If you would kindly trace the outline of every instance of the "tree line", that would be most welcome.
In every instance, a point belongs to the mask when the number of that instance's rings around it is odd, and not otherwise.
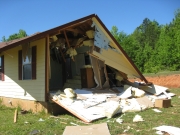
[[[128,55],[134,62],[141,72],[146,73],[155,73],[161,71],[176,71],[180,70],[180,9],[176,9],[173,20],[168,24],[162,25],[161,25],[156,21],[154,20],[152,21],[147,18],[145,18],[141,24],[135,29],[133,33],[129,35],[122,31],[119,32],[117,27],[115,26],[112,27],[111,32],[112,34],[126,52]]]
[[[4,35],[1,40],[3,42],[10,41],[16,39],[17,39],[28,36],[25,30],[20,29],[18,33],[15,33],[11,35],[10,35],[7,39]]]

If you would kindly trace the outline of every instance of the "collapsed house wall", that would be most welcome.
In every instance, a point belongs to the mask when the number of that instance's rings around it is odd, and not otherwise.
[[[114,74],[119,74],[120,81],[127,79],[127,75],[138,77],[142,77],[139,74],[124,55],[117,46],[100,24],[95,18],[92,18],[92,21],[83,22],[83,23],[76,26],[72,28],[69,28],[65,31],[51,37],[53,39],[56,35],[56,39],[51,41],[50,45],[51,47],[58,48],[59,54],[61,57],[61,62],[65,64],[65,70],[61,72],[66,72],[61,76],[65,76],[62,86],[67,79],[73,79],[73,77],[78,75],[79,77],[81,74],[81,68],[83,68],[88,65],[89,65],[93,68],[94,76],[94,80],[99,88],[101,88],[110,87],[109,82],[110,81],[108,77],[108,74],[106,70],[106,65],[110,66],[113,70]],[[88,58],[90,62],[87,62],[86,58]],[[67,59],[68,57],[72,59],[71,60]],[[117,79],[118,77],[114,78],[112,79]],[[64,50],[63,54],[62,50]],[[56,74],[60,75],[60,73]],[[59,81],[61,81],[62,82],[60,78]]]

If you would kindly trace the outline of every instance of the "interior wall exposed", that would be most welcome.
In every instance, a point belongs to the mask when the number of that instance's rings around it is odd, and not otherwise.
[[[80,74],[80,69],[83,68],[84,64],[85,66],[87,62],[85,61],[87,61],[85,57],[87,55],[86,52],[90,50],[90,47],[86,46],[81,46],[83,47],[76,48],[77,54],[75,57],[75,61],[71,61],[72,75],[75,76],[79,76]]]
[[[63,86],[62,70],[62,64],[59,63],[51,58],[50,62],[51,64],[51,79],[49,81],[49,88],[50,92],[52,90],[58,90],[62,88]]]

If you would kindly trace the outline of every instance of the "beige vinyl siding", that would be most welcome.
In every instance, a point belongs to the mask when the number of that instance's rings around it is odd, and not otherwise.
[[[95,51],[94,50],[92,54],[94,55],[103,61],[105,61],[105,65],[106,64],[114,68],[127,74],[127,75],[141,78],[141,77],[134,68],[128,61],[126,61],[122,54],[110,49],[106,50],[105,49],[101,49],[101,53],[99,53]],[[110,56],[112,57],[109,57]]]
[[[31,47],[33,46],[37,46],[37,55],[36,75],[36,80],[18,80],[18,51],[22,49],[21,45],[12,49],[6,50],[8,51],[3,52],[4,57],[4,61],[5,81],[0,81],[0,96],[16,98],[31,100],[41,101],[45,101],[45,39],[41,39],[30,43]]]

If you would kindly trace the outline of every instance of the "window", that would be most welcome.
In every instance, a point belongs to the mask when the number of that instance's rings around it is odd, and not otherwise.
[[[18,57],[19,61],[18,59],[19,63],[18,61],[19,68],[18,72],[19,76],[19,80],[25,80],[36,79],[36,46],[32,46],[34,47],[30,48],[30,52],[29,55],[28,55],[24,58],[22,55],[22,51],[21,49],[18,53]]]
[[[22,70],[23,80],[33,79],[32,78],[32,58],[31,60],[32,57],[31,48],[29,48],[30,53],[29,56],[25,56],[25,59],[23,56],[22,63]]]
[[[0,56],[0,80],[3,81],[4,81],[4,56]]]

